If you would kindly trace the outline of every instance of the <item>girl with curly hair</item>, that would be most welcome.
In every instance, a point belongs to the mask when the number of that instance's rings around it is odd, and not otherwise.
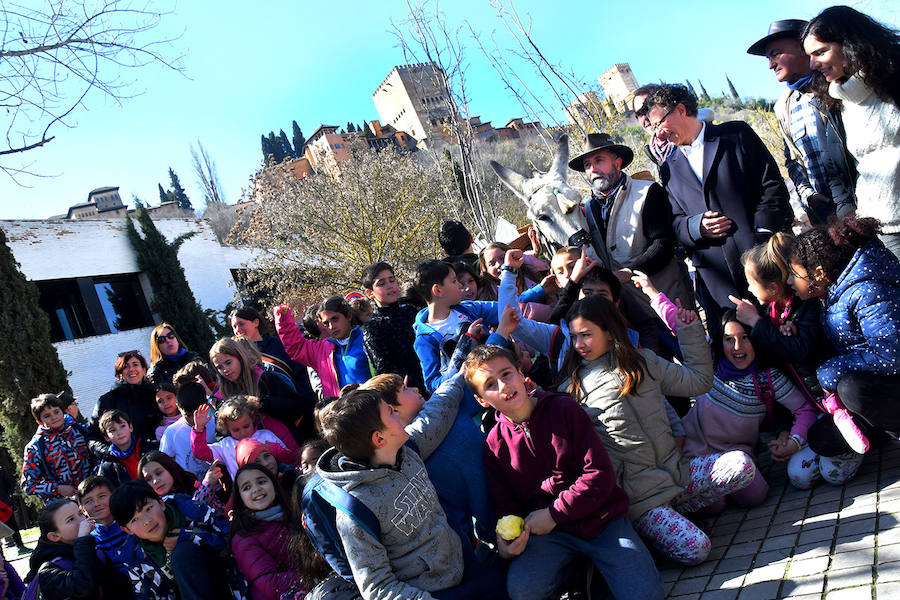
[[[790,259],[788,283],[802,299],[818,298],[823,302],[822,322],[826,336],[838,353],[817,368],[818,379],[825,393],[824,408],[833,418],[821,418],[808,430],[809,447],[817,454],[827,457],[846,455],[852,451],[863,455],[869,448],[869,438],[883,437],[883,431],[896,435],[900,430],[900,410],[895,399],[900,395],[900,263],[877,237],[879,228],[877,220],[849,215],[837,220],[827,227],[816,228],[801,235],[796,239]]]

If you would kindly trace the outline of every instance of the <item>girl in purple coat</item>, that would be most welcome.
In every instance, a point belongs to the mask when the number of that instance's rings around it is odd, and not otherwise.
[[[259,464],[249,463],[239,469],[236,474],[233,498],[233,511],[231,547],[238,567],[251,586],[252,597],[256,600],[300,599],[306,596],[309,589],[301,584],[301,576],[292,559],[291,543],[292,535],[288,524],[297,521],[290,518],[290,509],[273,474]]]

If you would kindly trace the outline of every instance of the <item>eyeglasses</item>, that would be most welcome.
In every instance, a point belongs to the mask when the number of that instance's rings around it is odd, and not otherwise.
[[[173,332],[169,332],[168,334],[162,335],[156,337],[156,340],[158,344],[164,343],[168,340],[176,339],[176,334]]]
[[[656,133],[658,129],[675,110],[675,107],[674,107],[668,111],[656,124],[651,124],[650,129],[652,133]]]
[[[812,277],[808,276],[809,275],[802,276],[796,273],[792,267],[788,263],[788,270],[793,278],[806,281],[811,282],[813,281]]]
[[[123,352],[118,353],[117,358],[118,358],[131,355],[136,356],[141,356],[141,354],[139,350],[136,349]]]

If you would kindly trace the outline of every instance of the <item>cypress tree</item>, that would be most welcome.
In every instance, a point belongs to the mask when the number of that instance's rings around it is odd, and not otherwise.
[[[740,97],[735,87],[730,79],[726,73],[726,79],[731,95],[733,99],[740,103],[741,101]]]
[[[296,156],[294,149],[283,128],[279,133],[279,142],[286,158],[290,158]]]
[[[686,83],[688,88],[692,95],[696,96],[694,97],[699,97],[690,81],[686,79]]]
[[[369,123],[367,122],[366,121],[365,127],[365,131],[364,133],[366,138],[372,139],[375,138],[375,135],[371,128]]]
[[[171,191],[165,191],[161,185],[162,184],[158,184],[158,188],[160,200],[161,204],[171,201],[174,199],[171,194]]]
[[[184,189],[181,185],[178,176],[170,166],[169,173],[172,189],[170,193],[172,197],[177,203],[179,208],[187,210],[193,210],[192,205]]]
[[[209,321],[192,293],[177,256],[181,244],[195,234],[195,232],[180,235],[169,243],[156,227],[146,210],[139,208],[135,214],[143,235],[139,234],[132,218],[126,215],[127,235],[137,254],[139,268],[147,275],[153,291],[151,310],[173,326],[189,348],[205,356],[214,341]]]
[[[270,132],[268,138],[270,149],[273,156],[276,164],[281,163],[285,158],[284,150],[280,140],[275,136],[274,132]]]
[[[20,472],[24,447],[35,431],[36,426],[30,411],[30,400],[43,393],[57,393],[64,390],[71,392],[67,379],[67,374],[51,341],[48,315],[39,307],[39,292],[37,286],[23,275],[7,243],[5,232],[0,228],[0,341],[0,425],[2,432],[0,442],[8,455],[0,457],[4,465],[15,466],[14,474]]]
[[[700,87],[701,91],[700,101],[701,100],[706,102],[710,102],[710,97],[707,92],[701,81],[698,78],[698,83]]]
[[[293,145],[297,157],[302,157],[306,141],[299,126],[295,119],[292,123],[293,141]]]
[[[268,161],[268,157],[273,154],[272,153],[268,139],[265,135],[261,135],[261,150],[263,155],[264,163]]]

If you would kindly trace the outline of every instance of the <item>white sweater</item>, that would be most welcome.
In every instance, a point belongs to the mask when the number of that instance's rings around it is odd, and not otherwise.
[[[873,217],[881,221],[884,233],[900,233],[900,109],[892,103],[882,101],[856,74],[842,84],[831,82],[829,89],[830,96],[844,101],[842,116],[846,132],[848,149],[858,161],[857,168],[859,175],[856,188],[857,214],[864,217]]]

